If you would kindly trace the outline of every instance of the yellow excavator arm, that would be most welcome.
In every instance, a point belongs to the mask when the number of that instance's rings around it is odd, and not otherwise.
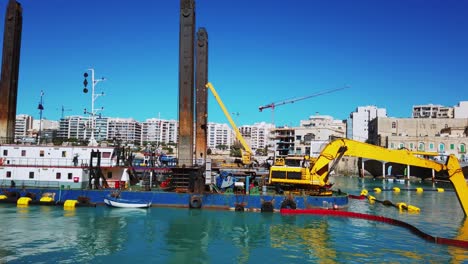
[[[247,165],[251,163],[252,162],[251,158],[253,154],[252,150],[251,149],[246,142],[236,125],[224,104],[213,86],[209,81],[206,85],[207,88],[209,88],[217,101],[235,133],[236,137],[240,142],[245,150],[245,152],[241,151],[242,153],[242,160],[243,164]]]
[[[468,215],[468,189],[467,184],[458,160],[454,155],[450,155],[447,160],[446,164],[443,164],[415,156],[415,154],[420,154],[403,149],[397,150],[388,149],[377,146],[348,139],[338,139],[328,144],[322,151],[320,155],[310,169],[311,178],[318,177],[320,181],[327,183],[329,172],[333,170],[334,162],[330,169],[329,163],[345,155],[398,163],[433,169],[436,171],[447,171],[449,176],[449,180],[453,183],[456,193],[465,215]]]

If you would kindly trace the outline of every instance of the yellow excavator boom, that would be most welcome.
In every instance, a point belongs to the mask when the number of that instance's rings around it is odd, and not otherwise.
[[[318,177],[321,182],[327,182],[329,173],[333,168],[329,169],[328,164],[343,155],[359,157],[397,163],[410,165],[433,169],[436,171],[448,171],[449,179],[452,183],[462,208],[466,217],[468,214],[468,189],[467,184],[458,160],[454,155],[450,155],[447,160],[446,164],[442,164],[434,161],[415,156],[415,153],[404,149],[398,150],[388,149],[373,145],[348,139],[338,139],[328,144],[322,151],[320,155],[310,169],[310,173],[312,177]]]

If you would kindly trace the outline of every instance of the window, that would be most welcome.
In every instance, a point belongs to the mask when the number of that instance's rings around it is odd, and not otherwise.
[[[62,151],[62,157],[66,157],[67,156],[66,153],[67,155],[66,151]]]
[[[26,156],[26,150],[22,150],[21,152],[21,156],[24,156],[22,157]]]
[[[11,178],[11,171],[7,171],[6,174],[6,178]]]
[[[429,145],[429,149],[432,150],[434,150],[434,143],[430,143]]]
[[[414,144],[412,143],[410,143],[410,150],[412,150],[414,146]]]
[[[403,149],[404,147],[404,143],[400,143],[399,146],[400,149]]]
[[[450,144],[450,150],[454,150],[455,148],[455,144],[451,143],[453,144]]]
[[[439,152],[441,152],[445,151],[445,145],[442,143],[440,143],[439,146]]]
[[[3,156],[7,156],[8,154],[8,150],[4,149],[3,152]]]
[[[111,156],[111,152],[103,152],[102,154],[102,158],[110,158]]]
[[[465,144],[460,144],[460,151],[461,153],[465,153],[466,151],[466,149]]]
[[[394,149],[394,143],[391,143],[390,146],[391,149]]]
[[[40,150],[40,157],[44,157],[44,150]]]
[[[71,180],[73,176],[72,177],[72,173],[68,173],[68,179]]]
[[[300,136],[296,136],[296,140],[300,140],[299,141],[301,140],[301,136],[299,135]]]
[[[112,173],[110,170],[107,174],[107,178],[110,178],[108,179],[112,178]]]
[[[392,122],[392,127],[393,129],[396,128],[396,122]]]
[[[62,173],[58,172],[56,174],[56,179],[61,179],[61,174]]]
[[[32,179],[34,178],[34,172],[29,172],[29,178]]]
[[[418,150],[420,151],[424,151],[425,149],[425,144],[422,142],[420,142],[418,146]]]

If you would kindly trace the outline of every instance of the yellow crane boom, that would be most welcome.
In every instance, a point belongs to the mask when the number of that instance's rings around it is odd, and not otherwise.
[[[253,153],[251,149],[246,142],[236,125],[231,116],[229,112],[222,101],[217,92],[213,86],[209,81],[206,85],[207,88],[209,88],[217,101],[235,133],[236,137],[240,142],[247,153],[243,154],[242,157],[242,162],[245,164],[250,164]]]

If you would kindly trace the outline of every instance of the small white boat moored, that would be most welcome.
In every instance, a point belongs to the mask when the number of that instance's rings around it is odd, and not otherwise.
[[[119,197],[114,197],[110,195],[105,198],[104,199],[104,203],[109,206],[113,207],[122,208],[147,208],[151,207],[151,201],[134,200],[118,198]]]

